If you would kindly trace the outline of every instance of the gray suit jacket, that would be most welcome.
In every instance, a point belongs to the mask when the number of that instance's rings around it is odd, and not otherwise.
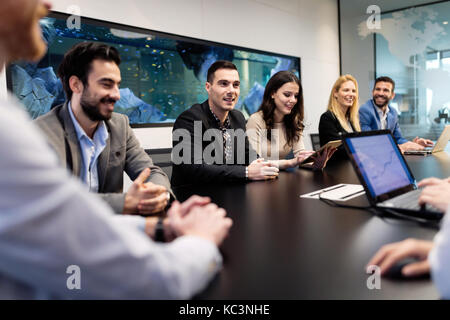
[[[153,164],[152,160],[140,145],[129,124],[128,117],[118,113],[113,113],[110,120],[105,121],[109,136],[105,148],[98,159],[99,194],[118,214],[123,211],[125,195],[123,191],[123,170],[133,181],[147,167],[151,169],[151,174],[148,181],[166,187],[173,196],[167,175],[158,167]],[[56,107],[46,114],[39,117],[34,121],[41,129],[48,139],[51,146],[56,152],[63,166],[70,170],[74,176],[79,177],[82,163],[81,151],[76,132],[70,116],[67,103]]]

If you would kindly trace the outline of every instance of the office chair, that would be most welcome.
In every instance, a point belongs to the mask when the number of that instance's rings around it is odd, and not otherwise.
[[[320,149],[320,141],[319,134],[317,133],[312,133],[311,135],[310,133],[311,142],[313,150],[316,151]]]

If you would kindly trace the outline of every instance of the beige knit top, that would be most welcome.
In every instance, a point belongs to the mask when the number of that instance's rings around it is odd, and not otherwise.
[[[259,111],[251,115],[247,122],[246,130],[250,144],[261,157],[268,160],[279,160],[284,159],[292,150],[295,156],[301,151],[305,149],[302,136],[300,136],[299,140],[294,144],[292,148],[287,145],[286,134],[285,128],[282,122],[278,123],[274,123],[274,127],[271,132],[272,136],[271,142],[267,138],[266,125],[264,121],[262,111]]]

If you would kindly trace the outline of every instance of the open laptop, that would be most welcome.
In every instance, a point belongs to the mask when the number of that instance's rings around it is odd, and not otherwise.
[[[425,150],[413,150],[405,151],[404,154],[407,155],[427,155],[438,152],[444,151],[445,147],[446,147],[448,142],[450,139],[450,125],[446,125],[436,143],[433,147],[429,147],[424,149]]]
[[[417,188],[416,181],[394,139],[389,130],[381,130],[379,131],[372,131],[349,134],[343,137],[343,143],[358,177],[366,192],[367,197],[371,205],[383,209],[390,209],[414,216],[434,220],[442,218],[443,214],[436,209],[428,205],[422,207],[418,205],[418,200],[421,190]]]

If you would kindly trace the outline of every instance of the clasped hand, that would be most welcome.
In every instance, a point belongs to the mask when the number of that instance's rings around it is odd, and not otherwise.
[[[229,230],[232,225],[232,220],[226,216],[226,211],[211,202],[211,198],[194,195],[182,203],[174,201],[167,213],[167,217],[163,221],[164,237],[166,242],[169,242],[180,236],[194,236],[203,238],[212,242],[216,245],[220,245],[228,234]],[[146,220],[146,232],[151,238],[155,238],[155,227],[158,217],[148,217]]]
[[[268,161],[264,161],[264,159],[260,158],[255,160],[248,166],[248,178],[251,180],[261,180],[274,179],[278,176],[279,170],[278,166],[276,163]]]

